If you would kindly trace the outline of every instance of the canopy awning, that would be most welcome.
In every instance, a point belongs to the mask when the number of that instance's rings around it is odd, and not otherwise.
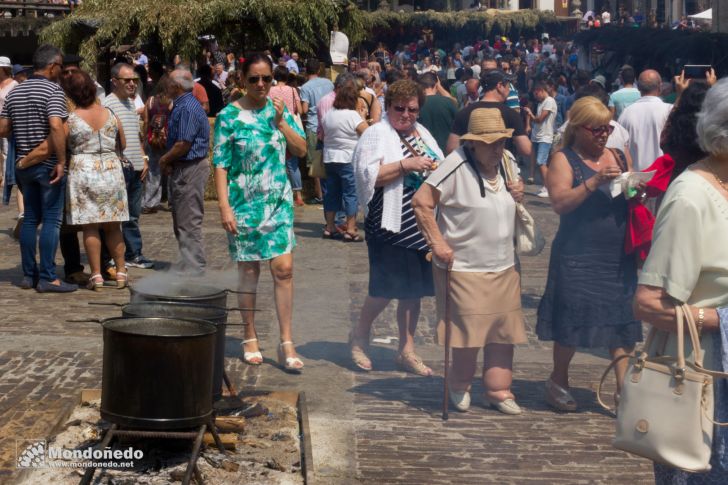
[[[712,8],[711,8],[697,14],[691,15],[690,14],[689,18],[701,20],[712,20]]]

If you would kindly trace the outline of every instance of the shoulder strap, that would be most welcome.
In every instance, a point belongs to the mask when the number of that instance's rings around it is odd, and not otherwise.
[[[574,182],[573,186],[575,187],[582,184],[584,180],[583,172],[581,168],[582,161],[578,154],[572,149],[568,147],[564,147],[561,151],[565,156],[571,167],[574,173]]]
[[[291,87],[293,98],[293,104],[294,110],[293,110],[295,115],[299,114],[298,113],[297,105],[296,101],[297,97],[297,90],[292,85]]]
[[[613,148],[609,148],[621,170],[625,173],[628,169],[626,158],[623,151],[619,149]]]
[[[404,136],[398,133],[399,138],[406,147],[413,157],[416,157],[421,156],[419,152],[417,152],[414,148]]]

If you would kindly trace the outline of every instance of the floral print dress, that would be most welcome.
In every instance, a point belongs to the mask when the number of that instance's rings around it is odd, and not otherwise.
[[[72,225],[80,225],[100,223],[129,221],[127,193],[121,162],[116,152],[116,142],[118,131],[117,118],[109,111],[108,119],[101,129],[93,130],[88,123],[75,113],[70,114],[68,120],[68,145],[71,155],[68,173],[66,200],[66,223]]]
[[[219,113],[215,122],[213,165],[227,170],[228,198],[237,223],[238,235],[228,233],[229,249],[233,261],[256,261],[267,260],[291,252],[295,244],[293,228],[294,213],[292,191],[286,171],[286,140],[281,131],[274,126],[275,110],[272,101],[268,100],[265,106],[258,110],[242,109],[231,103]],[[283,116],[290,127],[303,138],[303,133],[297,126],[292,115],[285,108]]]

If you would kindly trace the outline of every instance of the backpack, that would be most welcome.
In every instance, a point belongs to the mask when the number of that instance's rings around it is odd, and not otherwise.
[[[158,110],[164,112],[157,112],[153,114],[149,122],[148,137],[148,142],[151,148],[158,150],[162,150],[166,149],[167,139],[167,129],[168,113],[164,110]]]

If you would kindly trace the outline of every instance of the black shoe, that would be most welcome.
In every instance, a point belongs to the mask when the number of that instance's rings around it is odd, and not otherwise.
[[[323,204],[323,200],[322,198],[314,197],[308,201],[309,204],[314,205],[318,205]]]
[[[22,289],[33,289],[37,287],[39,281],[39,277],[33,277],[33,278],[25,276],[24,276],[19,286]]]

